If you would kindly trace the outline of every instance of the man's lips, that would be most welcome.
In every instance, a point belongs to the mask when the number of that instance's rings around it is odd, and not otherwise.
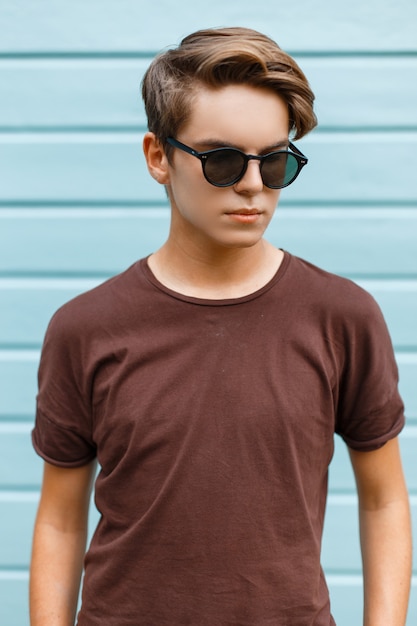
[[[227,211],[227,214],[232,215],[258,215],[262,212],[258,209],[237,209],[239,210],[231,211]]]
[[[227,211],[226,214],[232,219],[238,222],[248,224],[256,222],[262,213],[259,209],[238,209],[234,211]]]

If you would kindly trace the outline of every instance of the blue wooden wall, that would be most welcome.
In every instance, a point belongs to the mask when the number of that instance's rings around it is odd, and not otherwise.
[[[200,27],[243,24],[266,32],[297,58],[316,92],[320,127],[299,144],[311,160],[297,184],[285,191],[269,234],[271,241],[328,269],[354,279],[374,294],[382,307],[391,331],[401,374],[401,390],[407,405],[408,424],[401,439],[416,528],[417,510],[417,222],[417,3],[413,0],[314,0],[252,2],[140,0],[2,0],[0,7],[0,535],[0,624],[7,626],[27,626],[27,583],[32,528],[43,466],[30,447],[30,432],[33,422],[39,352],[46,325],[54,310],[70,297],[94,285],[161,245],[167,233],[168,211],[163,190],[147,176],[140,148],[146,122],[139,96],[140,77],[156,51]],[[338,440],[332,470],[323,554],[337,626],[360,625],[362,597],[354,483],[344,447]],[[415,564],[409,626],[417,623],[417,573]]]

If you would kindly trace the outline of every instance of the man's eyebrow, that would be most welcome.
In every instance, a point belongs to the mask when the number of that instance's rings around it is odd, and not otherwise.
[[[289,147],[289,143],[290,143],[288,138],[285,139],[274,144],[273,144],[266,147],[260,152],[261,154],[283,149],[287,149]]]
[[[212,149],[221,148],[234,148],[244,152],[243,147],[240,145],[230,142],[212,138],[214,139],[206,139],[198,141],[193,143],[193,148],[199,151],[204,151]],[[289,144],[289,138],[284,139],[279,141],[262,148],[257,154],[267,154],[267,153],[288,148]]]

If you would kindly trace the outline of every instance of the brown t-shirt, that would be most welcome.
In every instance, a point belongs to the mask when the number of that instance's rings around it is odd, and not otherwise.
[[[46,461],[62,467],[77,467],[97,457],[101,468],[96,482],[95,497],[101,518],[86,557],[80,626],[328,626],[334,623],[319,558],[327,487],[328,466],[333,454],[333,433],[339,433],[351,448],[374,450],[399,433],[404,423],[402,403],[397,390],[397,371],[389,335],[379,309],[372,297],[350,281],[325,272],[287,253],[279,270],[268,284],[251,295],[231,300],[207,300],[179,295],[159,284],[143,259],[115,278],[66,304],[54,315],[46,335],[39,374],[38,412],[32,438],[36,450]]]

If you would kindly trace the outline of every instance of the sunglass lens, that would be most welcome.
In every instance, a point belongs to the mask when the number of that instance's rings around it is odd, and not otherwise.
[[[287,186],[294,180],[297,175],[298,169],[298,162],[295,156],[287,152],[278,152],[267,157],[262,164],[262,176],[265,185],[271,188],[281,188]]]
[[[286,170],[285,175],[284,185],[286,186],[293,182],[297,176],[299,172],[299,163],[297,159],[294,155],[289,153],[287,156]]]
[[[209,153],[203,165],[205,175],[208,181],[217,186],[227,186],[232,184],[238,180],[244,168],[245,162],[244,156],[236,150],[232,149],[220,149]]]

